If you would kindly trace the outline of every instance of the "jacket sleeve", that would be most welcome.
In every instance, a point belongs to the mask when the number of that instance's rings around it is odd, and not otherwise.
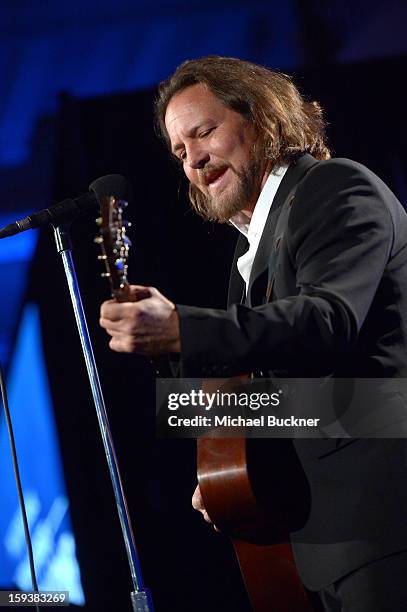
[[[233,304],[227,311],[177,306],[180,318],[182,357],[184,369],[198,375],[229,375],[257,369],[287,369],[291,359],[311,359],[328,369],[338,355],[350,350],[356,340],[373,300],[391,251],[394,232],[391,216],[384,200],[392,194],[375,175],[362,166],[348,160],[332,160],[320,164],[298,187],[284,238],[286,251],[296,275],[297,294],[253,308]]]

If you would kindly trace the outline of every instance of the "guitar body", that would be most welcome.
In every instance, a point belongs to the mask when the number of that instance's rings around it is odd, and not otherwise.
[[[252,607],[255,612],[312,612],[306,592],[298,576],[289,542],[288,532],[298,529],[304,522],[308,513],[309,495],[308,485],[291,441],[283,439],[259,440],[240,438],[208,438],[198,439],[198,480],[205,507],[214,524],[232,540]]]

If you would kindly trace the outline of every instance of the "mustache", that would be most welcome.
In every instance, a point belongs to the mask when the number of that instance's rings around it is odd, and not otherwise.
[[[211,174],[228,169],[229,168],[233,170],[232,166],[231,165],[226,163],[221,163],[223,164],[209,164],[207,165],[199,171],[199,175],[200,179],[207,179]]]

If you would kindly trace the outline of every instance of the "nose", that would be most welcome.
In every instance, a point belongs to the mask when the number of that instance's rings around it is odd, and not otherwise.
[[[208,163],[209,159],[209,155],[202,147],[199,142],[195,142],[190,144],[187,148],[187,162],[188,166],[192,169],[201,169]]]

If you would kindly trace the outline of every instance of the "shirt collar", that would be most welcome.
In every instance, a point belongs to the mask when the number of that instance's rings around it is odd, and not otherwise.
[[[257,201],[251,219],[242,212],[236,214],[230,219],[230,223],[237,228],[240,232],[246,236],[249,242],[255,241],[260,237],[262,232],[273,201],[279,186],[288,168],[287,164],[274,168],[269,175]]]

